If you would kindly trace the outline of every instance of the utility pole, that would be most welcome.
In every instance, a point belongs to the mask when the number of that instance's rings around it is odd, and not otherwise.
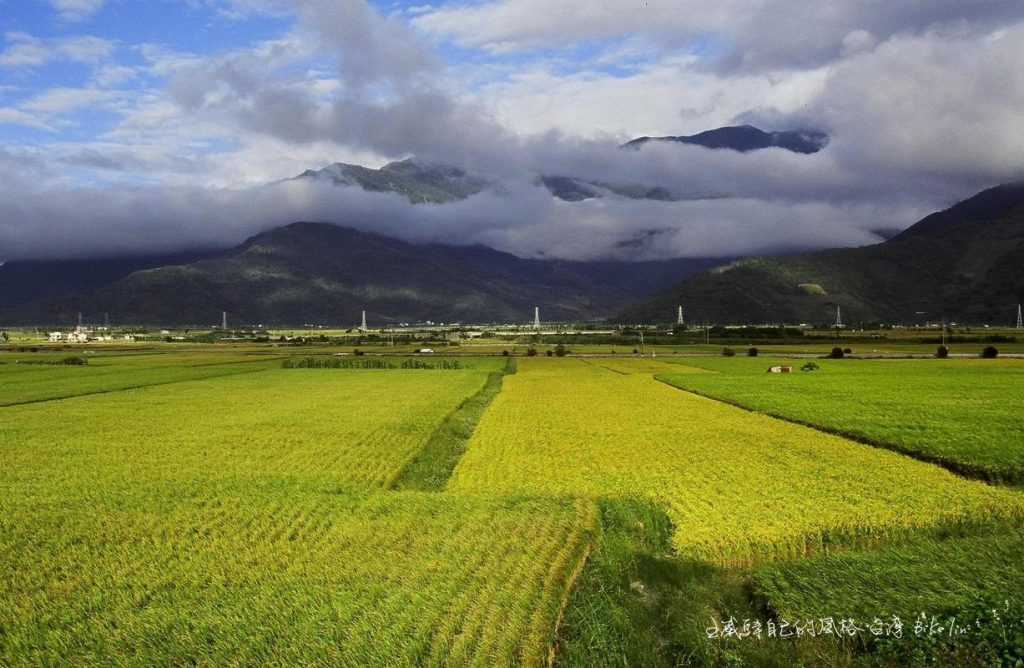
[[[644,354],[644,340],[643,331],[642,328],[639,332],[640,342],[640,353],[642,357]]]
[[[1024,329],[1024,310],[1022,310],[1022,305],[1018,304],[1017,324],[1015,328],[1019,330]]]
[[[361,323],[360,330],[365,332],[368,329],[367,324],[366,312],[364,309],[362,312],[362,318]]]
[[[535,306],[534,323],[533,325],[534,329],[539,330],[541,326],[539,311],[539,307]]]
[[[226,331],[228,327],[227,315],[227,311],[222,311],[222,331]]]

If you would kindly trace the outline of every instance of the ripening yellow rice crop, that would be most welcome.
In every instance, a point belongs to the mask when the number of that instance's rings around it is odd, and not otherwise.
[[[596,508],[583,500],[492,500],[417,493],[340,494],[218,481],[175,496],[169,489],[156,496],[141,488],[97,495],[87,505],[70,501],[58,488],[17,487],[18,496],[0,496],[0,665],[335,665],[340,666],[541,665],[546,660],[561,607],[596,528]]]
[[[67,494],[138,484],[230,478],[299,480],[333,485],[384,486],[421,447],[444,417],[484,385],[485,372],[281,370],[277,369],[225,377],[0,408],[0,458],[4,462],[3,482],[61,487]]]
[[[834,543],[872,542],[920,528],[968,524],[999,518],[1015,522],[1024,517],[1024,497],[1017,492],[959,478],[941,468],[683,392],[642,374],[626,375],[576,360],[535,360],[523,362],[517,375],[506,378],[504,388],[481,421],[448,488],[457,492],[577,494],[593,497],[647,497],[663,503],[677,527],[674,542],[681,554],[726,563],[740,563],[779,556],[799,556]]]

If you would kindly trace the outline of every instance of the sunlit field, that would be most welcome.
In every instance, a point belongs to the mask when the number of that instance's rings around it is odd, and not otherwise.
[[[706,635],[709,619],[896,615],[984,616],[997,604],[1012,618],[1024,577],[1018,553],[1024,524],[1024,495],[1015,487],[987,484],[926,460],[940,451],[1000,473],[1012,470],[1019,435],[1014,428],[1022,362],[1010,360],[817,360],[819,371],[781,376],[764,374],[778,360],[716,357],[379,356],[238,346],[195,349],[156,348],[92,353],[83,365],[17,362],[62,362],[67,352],[4,353],[0,382],[0,665],[108,664],[453,665],[746,665],[904,665],[926,645],[870,639],[775,639],[758,643]],[[987,632],[949,639],[932,654],[971,663],[1001,644]]]

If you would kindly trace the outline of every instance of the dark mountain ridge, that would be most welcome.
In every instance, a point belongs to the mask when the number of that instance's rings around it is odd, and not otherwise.
[[[715,265],[715,260],[675,260],[655,262],[583,262],[525,259],[484,247],[412,243],[324,223],[296,223],[259,234],[219,256],[185,264],[146,269],[84,294],[6,310],[0,317],[6,323],[72,323],[79,311],[89,314],[107,313],[118,322],[176,325],[208,325],[219,322],[221,311],[229,311],[234,322],[301,325],[307,323],[341,324],[358,322],[361,309],[375,322],[528,322],[536,305],[546,320],[588,320],[606,317],[685,276]]]
[[[1024,182],[991,188],[946,210],[931,215],[884,243],[860,248],[829,250],[783,257],[757,257],[745,259],[692,276],[654,298],[620,314],[616,319],[629,322],[666,320],[679,303],[696,319],[725,324],[755,322],[828,324],[834,322],[836,306],[841,307],[844,323],[875,322],[911,324],[947,320],[967,323],[1013,325],[1018,303],[1024,301]]]
[[[138,255],[119,257],[102,257],[82,259],[22,260],[0,264],[0,310],[43,300],[56,298],[101,287],[114,282],[137,271],[168,265],[185,264],[216,256],[223,251],[217,249],[209,249],[163,254]]]
[[[795,130],[766,132],[750,125],[721,127],[688,136],[640,137],[623,145],[624,148],[638,149],[651,142],[670,142],[702,146],[711,149],[726,149],[741,152],[748,152],[770,148],[779,148],[801,154],[811,154],[819,152],[828,144],[829,136],[825,133],[814,130]]]

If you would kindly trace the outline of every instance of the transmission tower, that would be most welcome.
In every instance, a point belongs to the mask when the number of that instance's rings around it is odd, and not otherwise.
[[[362,312],[362,318],[360,330],[365,331],[368,329],[367,324],[366,312],[364,309]]]
[[[228,327],[227,313],[226,311],[222,311],[222,331],[226,331]]]
[[[683,309],[682,305],[679,305],[677,312],[677,325],[681,326],[685,324],[684,320],[684,316]]]
[[[539,307],[535,307],[534,321],[533,328],[539,330],[541,325],[540,322]]]
[[[1016,326],[1017,330],[1024,329],[1024,310],[1022,310],[1022,305],[1018,304],[1017,324]]]
[[[836,311],[835,328],[838,329],[843,327],[841,316],[841,308],[838,304],[836,307]]]

